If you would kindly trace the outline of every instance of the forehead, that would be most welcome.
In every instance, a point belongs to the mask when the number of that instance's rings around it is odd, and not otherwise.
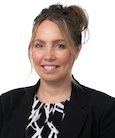
[[[35,39],[39,38],[40,40],[40,38],[43,39],[63,39],[63,36],[61,31],[60,30],[60,29],[56,23],[52,21],[48,20],[45,20],[41,23],[40,24],[37,29],[36,32]]]

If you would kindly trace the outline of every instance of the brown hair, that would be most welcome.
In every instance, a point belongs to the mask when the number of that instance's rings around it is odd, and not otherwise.
[[[32,31],[32,35],[28,50],[29,54],[29,59],[30,57],[30,50],[33,45],[32,43],[35,37],[38,26],[39,28],[40,23],[47,19],[48,20],[50,20],[56,23],[60,29],[65,40],[67,46],[70,51],[73,55],[74,58],[75,56],[75,46],[80,46],[82,43],[82,33],[86,33],[84,32],[88,31],[88,16],[86,12],[83,8],[80,7],[75,5],[69,6],[67,7],[66,5],[65,7],[60,4],[54,4],[56,5],[52,5],[47,8],[43,9],[39,15],[34,19],[33,29]]]

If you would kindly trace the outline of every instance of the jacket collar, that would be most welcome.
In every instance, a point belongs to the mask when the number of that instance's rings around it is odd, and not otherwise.
[[[28,104],[32,106],[34,99],[34,97],[38,89],[40,84],[40,79],[34,86],[26,87],[24,88],[26,93],[27,101]]]

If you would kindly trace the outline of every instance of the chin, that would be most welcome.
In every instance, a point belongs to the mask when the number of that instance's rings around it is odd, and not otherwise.
[[[40,78],[45,81],[50,82],[60,82],[58,81],[62,80],[63,77],[62,76],[52,75],[44,75],[46,76],[41,76]]]

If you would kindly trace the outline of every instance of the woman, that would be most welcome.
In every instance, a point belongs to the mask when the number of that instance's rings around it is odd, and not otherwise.
[[[48,9],[43,9],[41,13],[35,18],[33,28],[32,36],[29,47],[29,57],[33,66],[40,77],[40,79],[36,85],[34,86],[16,89],[8,92],[1,95],[0,100],[0,138],[115,138],[115,99],[106,94],[103,93],[84,86],[77,82],[72,75],[71,71],[75,60],[78,56],[82,46],[82,33],[85,33],[88,29],[88,18],[86,13],[81,7],[77,6],[72,6],[64,7],[58,4],[56,5],[51,5]]]

